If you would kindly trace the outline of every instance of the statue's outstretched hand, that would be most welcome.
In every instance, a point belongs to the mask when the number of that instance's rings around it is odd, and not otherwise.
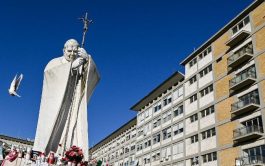
[[[72,69],[76,69],[80,66],[84,64],[86,61],[84,58],[80,57],[79,57],[73,61],[72,65]]]

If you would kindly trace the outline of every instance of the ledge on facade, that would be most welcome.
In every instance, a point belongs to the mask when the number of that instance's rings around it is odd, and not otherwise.
[[[250,32],[243,30],[241,30],[241,31],[225,43],[227,44],[225,45],[232,47],[233,47],[241,41],[247,38],[250,34]]]
[[[4,140],[11,141],[24,144],[33,146],[34,142],[32,141],[27,140],[19,138],[12,137],[4,135],[0,135],[0,139]]]
[[[231,70],[232,67],[232,69],[238,66],[244,62],[245,62],[252,58],[253,56],[253,54],[245,52],[245,53],[233,61],[230,61],[228,57],[228,66]]]
[[[163,82],[157,87],[142,99],[139,101],[133,106],[129,109],[136,111],[139,111],[149,103],[151,102],[171,87],[180,82],[183,80],[184,80],[184,74],[178,71],[177,71],[174,73],[167,79]]]
[[[101,141],[89,149],[89,152],[92,153],[102,146],[106,144],[117,137],[124,132],[132,127],[136,125],[137,118],[135,117],[128,122],[113,132]]]
[[[236,91],[245,87],[254,83],[255,81],[256,83],[256,78],[249,77],[245,79],[240,82],[234,84],[230,84],[230,90],[235,91]]]
[[[234,130],[233,132],[234,138],[233,140],[235,144],[236,144],[250,140],[256,139],[260,137],[262,137],[263,133],[263,128],[261,126],[257,126],[253,125],[255,126],[247,126],[240,128]]]

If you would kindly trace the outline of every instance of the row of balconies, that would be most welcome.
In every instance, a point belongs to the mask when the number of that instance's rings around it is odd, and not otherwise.
[[[249,94],[243,97],[240,97],[238,102],[231,104],[231,112],[232,118],[242,117],[243,116],[254,111],[260,107],[260,101],[258,92],[256,93],[250,92]],[[237,74],[234,78],[229,81],[230,94],[237,92],[241,90],[246,89],[255,83],[257,79],[255,67],[252,66]],[[253,122],[251,126],[247,125],[243,127],[235,129],[233,132],[233,140],[235,145],[248,141],[252,141],[261,137],[264,135],[264,130],[262,124],[263,123],[254,125]],[[253,58],[253,45],[251,41],[249,43],[242,47],[227,58],[227,64],[229,71],[236,70],[240,67],[247,63],[251,59]],[[265,165],[265,157],[260,155],[253,156],[247,156],[236,158],[235,164],[236,166]],[[232,49],[238,47],[241,42],[243,46],[243,41],[247,42],[245,39],[249,37],[251,33],[251,28],[247,30],[247,28],[242,28],[239,32],[232,36],[232,38],[225,44]]]
[[[240,90],[242,88],[246,87],[246,86],[251,84],[255,82],[256,80],[256,74],[255,70],[246,70],[244,71],[229,81],[230,90],[235,91]]]
[[[265,157],[260,155],[257,155],[253,156],[249,156],[236,158],[236,166],[263,166],[265,163]]]
[[[255,125],[251,126],[245,126],[234,130],[233,132],[234,142],[237,143],[243,142],[249,140],[258,138],[262,136],[263,134],[263,128],[262,126],[258,126]]]
[[[240,115],[247,112],[252,111],[260,107],[259,96],[253,96],[255,95],[251,96],[253,95],[249,96],[236,102],[231,105],[231,112],[233,117]]]
[[[253,57],[253,45],[251,44],[246,44],[248,45],[244,46],[237,51],[227,59],[228,67],[233,68],[231,69],[238,67],[240,65]]]

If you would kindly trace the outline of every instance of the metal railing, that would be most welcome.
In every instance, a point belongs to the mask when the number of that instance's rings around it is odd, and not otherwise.
[[[240,128],[234,130],[233,133],[233,137],[236,138],[249,134],[254,132],[263,133],[263,129],[262,126],[258,126],[254,125],[252,126],[247,126]]]
[[[245,166],[257,164],[265,164],[265,156],[257,155],[255,156],[248,156],[244,157],[236,158],[236,166]]]
[[[229,81],[229,83],[230,87],[231,87],[249,78],[257,79],[256,78],[256,72],[251,70],[246,70],[246,71],[238,75],[234,78]]]
[[[252,54],[253,54],[253,47],[251,43],[250,45],[244,46],[244,47],[240,49],[228,58],[228,65],[229,65],[234,62],[241,57],[247,53]]]
[[[259,104],[259,99],[258,95],[253,96],[255,95],[253,94],[252,96],[245,98],[237,102],[232,104],[231,107],[231,111],[235,111],[248,105],[253,104],[258,104],[259,106],[260,102]]]

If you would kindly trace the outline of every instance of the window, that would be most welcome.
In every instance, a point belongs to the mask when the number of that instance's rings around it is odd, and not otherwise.
[[[126,137],[126,141],[130,140],[130,137],[132,136],[128,135]]]
[[[200,78],[201,78],[207,74],[212,71],[212,65],[210,65],[208,66],[201,71],[199,72]]]
[[[145,137],[146,135],[151,129],[151,125],[152,124],[148,123],[143,127],[143,133]]]
[[[149,138],[146,142],[145,140],[144,147],[145,148],[146,148],[150,146],[151,146],[151,138]]]
[[[260,145],[262,146],[259,146],[243,150],[243,151],[245,155],[246,156],[250,157],[251,162],[254,164],[254,163],[257,159],[258,158],[262,157],[263,159],[265,156],[265,145]]]
[[[181,122],[179,123],[174,125],[173,128],[173,132],[174,136],[178,134],[183,133],[184,129],[183,130],[184,126],[183,128],[183,122]]]
[[[152,154],[152,161],[156,161],[160,159],[160,151],[158,151]]]
[[[234,34],[236,33],[240,30],[250,22],[249,16],[248,16],[241,21],[235,26],[232,28],[233,35]]]
[[[252,119],[246,121],[241,124],[249,128],[251,127],[254,126],[262,128],[262,120],[261,116],[257,116],[259,117],[256,117]],[[249,130],[251,129],[247,129]]]
[[[125,153],[128,153],[130,151],[128,147],[125,148]]]
[[[169,127],[167,128],[162,131],[163,135],[163,140],[165,140],[171,137],[171,127]]]
[[[178,154],[183,153],[184,149],[184,143],[183,142],[179,142],[173,145],[173,155],[177,155]]]
[[[193,135],[195,136],[190,137],[191,141],[191,144],[198,142],[198,135]]]
[[[211,85],[209,86],[204,89],[200,91],[201,97],[202,97],[208,94],[213,91],[213,85]]]
[[[153,124],[153,128],[155,128],[161,125],[161,119],[160,118],[155,120],[154,120]]]
[[[140,136],[144,134],[144,129],[143,128],[139,128],[138,131],[138,136]],[[118,143],[117,142],[117,144],[118,144]]]
[[[133,129],[131,133],[133,139],[136,135],[136,129]]]
[[[143,120],[144,122],[144,113],[140,113],[140,115],[139,113],[137,117],[139,122],[140,124]]]
[[[190,61],[189,64],[190,68],[197,63],[197,58],[196,57]]]
[[[163,123],[164,123],[171,120],[171,111],[169,111],[163,114]]]
[[[202,118],[207,116],[213,113],[214,113],[214,106],[212,106],[208,108],[202,111],[201,110],[201,114]]]
[[[183,87],[182,86],[178,89],[178,93],[179,97],[183,95]]]
[[[160,110],[161,110],[162,106],[161,108],[161,103],[159,102],[154,108],[154,112],[156,112]]]
[[[209,47],[205,50],[199,55],[199,60],[201,60],[202,59],[210,53],[211,53],[212,49],[211,46]]]
[[[199,157],[197,156],[198,157],[191,158],[191,166],[194,166],[199,165]]]
[[[150,109],[149,107],[147,110],[146,108],[145,114],[145,118],[148,118],[150,115],[151,117],[152,111],[151,107]]]
[[[194,95],[189,98],[190,99],[190,103],[192,103],[197,100],[197,94]]]
[[[137,146],[137,151],[139,151],[143,149],[143,147],[142,143],[139,143]]]
[[[195,82],[197,81],[196,76],[197,75],[193,76],[189,81],[190,86],[191,85]]]
[[[144,164],[146,164],[150,163],[150,156],[145,156],[143,160],[144,160]]]
[[[190,116],[190,122],[192,123],[198,120],[198,114],[193,114],[195,115]]]
[[[202,140],[215,136],[216,134],[215,128],[211,128],[213,129],[210,129],[201,133],[202,135]]]
[[[173,95],[173,100],[175,100],[182,96],[183,94],[183,87],[182,86],[178,88],[179,89],[174,90]]]
[[[159,142],[160,142],[160,133],[159,132],[153,135],[153,144],[155,144]]]
[[[164,161],[167,161],[171,155],[171,147],[169,146],[164,148],[161,150],[161,156],[163,160],[164,158]]]
[[[217,160],[217,153],[215,152],[207,154],[206,154],[202,156],[203,162],[204,163],[205,163]]]
[[[135,150],[135,145],[132,145],[131,147],[131,151]]]
[[[172,101],[172,100],[171,96],[167,96],[163,101],[163,105],[165,106],[171,103]]]
[[[174,109],[173,114],[174,112],[174,117],[175,117],[183,113],[183,105],[180,106]]]
[[[157,102],[154,106],[154,112],[156,112],[160,110],[161,110],[162,106],[161,107],[161,102]]]

